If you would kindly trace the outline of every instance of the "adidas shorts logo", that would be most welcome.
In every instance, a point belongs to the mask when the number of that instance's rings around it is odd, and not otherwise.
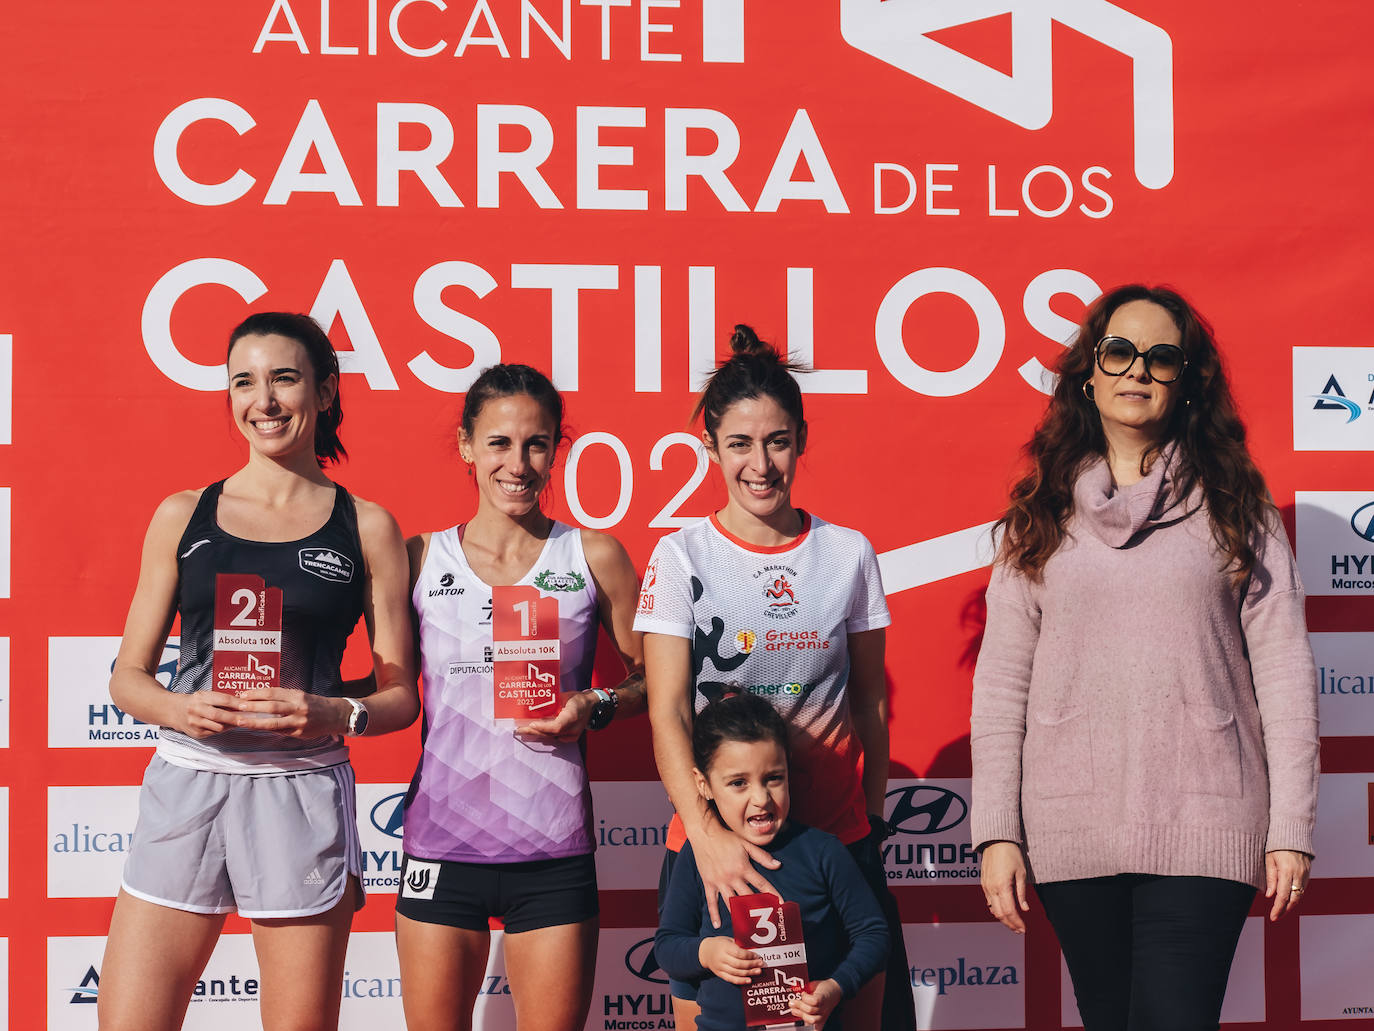
[[[311,871],[304,879],[303,884],[307,886],[319,886],[325,884],[324,879],[317,867],[311,869]]]

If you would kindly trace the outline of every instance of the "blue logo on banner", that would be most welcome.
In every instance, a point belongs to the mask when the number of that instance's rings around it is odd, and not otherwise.
[[[375,804],[370,813],[370,819],[373,826],[384,834],[398,839],[402,837],[405,792],[398,792],[384,798]]]
[[[1328,380],[1321,394],[1309,396],[1316,398],[1313,410],[1342,410],[1348,413],[1346,425],[1360,417],[1362,413],[1361,407],[1355,402],[1346,397],[1335,376],[1331,375]]]
[[[935,834],[957,827],[967,817],[968,807],[966,801],[959,794],[944,787],[927,785],[911,785],[891,791],[886,796],[889,801],[888,823],[894,832],[921,835]]]
[[[1374,543],[1374,502],[1370,502],[1357,509],[1351,518],[1350,524],[1354,532],[1364,540]]]
[[[72,989],[73,995],[69,1000],[69,1004],[92,1004],[97,1002],[99,983],[99,974],[92,965],[76,988]]]
[[[632,945],[625,955],[625,967],[633,974],[641,980],[657,984],[668,984],[668,980],[657,960],[653,950],[653,940],[651,936]]]

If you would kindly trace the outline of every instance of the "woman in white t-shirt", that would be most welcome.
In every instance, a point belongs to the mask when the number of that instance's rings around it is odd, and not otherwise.
[[[847,1007],[846,1028],[878,1028],[892,1028],[915,1027],[899,919],[882,870],[881,843],[887,832],[881,817],[888,770],[887,698],[884,671],[885,628],[890,621],[873,548],[859,532],[828,523],[792,505],[791,488],[808,437],[795,365],[746,326],[737,326],[731,340],[732,355],[711,376],[698,403],[704,445],[724,480],[728,499],[724,509],[659,541],[646,572],[634,629],[645,632],[646,675],[657,768],[677,813],[670,831],[663,883],[684,840],[691,840],[714,920],[729,896],[772,890],[766,873],[777,861],[725,827],[698,793],[692,775],[691,731],[694,714],[728,690],[756,693],[777,707],[792,729],[793,812],[803,822],[834,834],[850,848],[893,925],[892,991],[885,998],[883,974],[871,981]],[[690,1031],[697,1013],[692,983],[671,982],[678,1028]]]

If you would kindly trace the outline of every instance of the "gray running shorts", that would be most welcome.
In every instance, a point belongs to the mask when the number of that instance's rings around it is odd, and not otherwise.
[[[123,890],[143,900],[185,911],[208,914],[235,911],[247,918],[301,918],[329,911],[342,899],[350,874],[359,880],[358,906],[362,906],[360,842],[357,836],[354,775],[350,763],[317,770],[258,776],[212,772],[179,767],[154,756],[145,774],[140,796],[138,820],[123,875]]]

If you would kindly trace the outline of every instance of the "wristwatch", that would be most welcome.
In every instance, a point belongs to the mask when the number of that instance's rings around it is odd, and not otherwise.
[[[345,696],[345,700],[353,707],[346,724],[346,735],[352,737],[360,736],[365,733],[369,722],[369,711],[360,700]]]
[[[595,731],[603,729],[613,721],[618,704],[618,698],[614,689],[591,689],[598,699],[595,704],[587,724],[588,729]]]

